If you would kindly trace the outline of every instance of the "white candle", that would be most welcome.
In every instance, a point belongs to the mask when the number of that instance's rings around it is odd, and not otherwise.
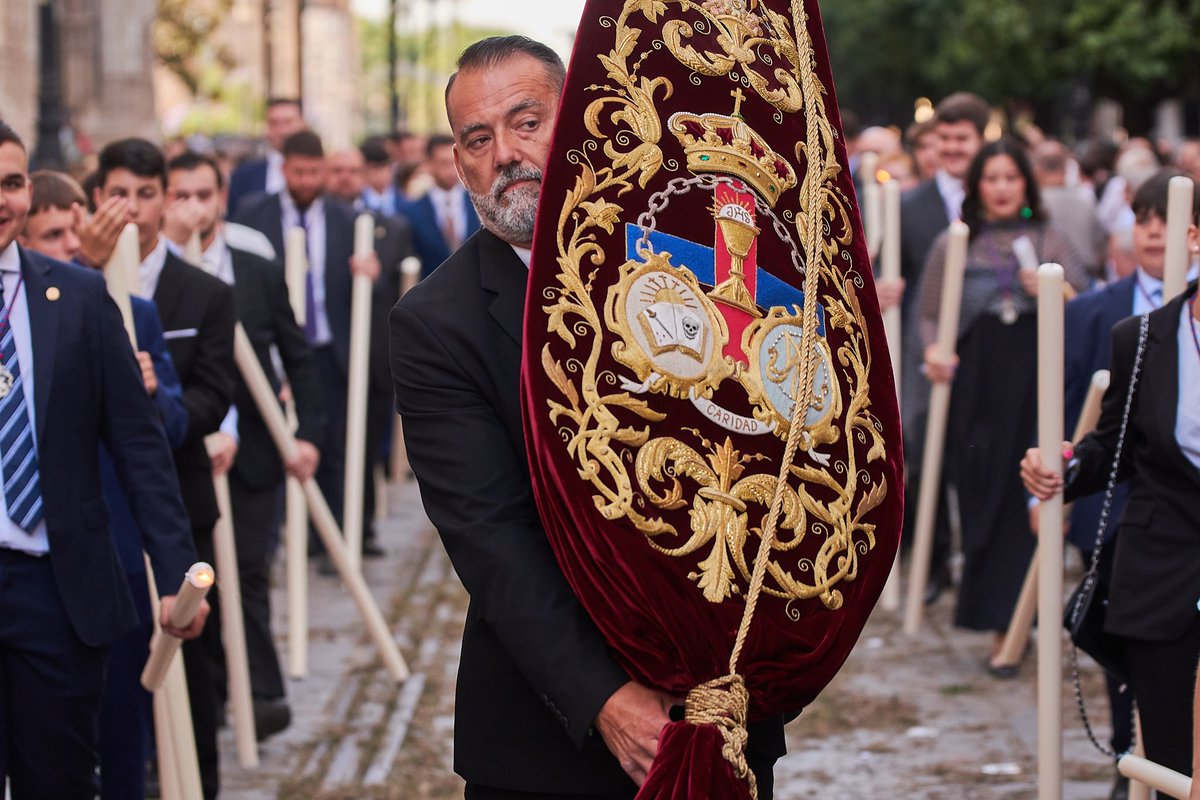
[[[199,230],[192,232],[185,247],[184,260],[196,266],[201,266],[203,259],[203,250],[201,236]]]
[[[361,547],[363,536],[363,512],[365,473],[365,455],[372,282],[369,276],[354,275],[352,290],[350,346],[349,357],[344,482],[343,530],[352,569],[361,569]],[[360,214],[355,223],[355,257],[364,257],[374,252],[375,219],[369,214]]]
[[[186,628],[192,623],[200,606],[215,580],[213,568],[204,562],[197,562],[188,571],[175,598],[169,621],[176,628]],[[151,645],[151,651],[141,677],[142,684],[147,691],[154,692],[160,688],[173,659],[183,640],[159,630],[155,632]]]
[[[402,282],[401,283],[401,297],[415,286],[420,281],[421,267],[421,263],[420,259],[414,256],[409,256],[402,260],[400,265]]]
[[[119,236],[114,250],[106,264],[104,270],[107,289],[118,308],[133,348],[137,351],[137,340],[131,308],[130,296],[140,260],[140,253],[137,224],[127,223]]]
[[[883,187],[883,243],[881,255],[881,276],[885,281],[894,282],[901,278],[901,189],[898,180],[889,180]],[[890,354],[897,397],[901,395],[902,320],[900,303],[883,312],[885,330]],[[885,611],[896,611],[900,605],[900,557],[898,552],[881,598],[881,605]]]
[[[906,634],[916,635],[923,619],[925,589],[927,584],[938,498],[941,489],[941,479],[946,427],[951,397],[951,382],[933,384],[931,391],[918,502],[904,625]],[[963,285],[970,231],[965,223],[956,221],[950,224],[943,276],[938,328],[937,348],[943,360],[951,360],[955,354]]]
[[[873,260],[878,256],[880,244],[883,237],[883,215],[878,174],[879,157],[877,153],[868,151],[861,155],[858,174],[863,189],[862,208],[862,218],[869,257]]]
[[[1014,665],[1019,664],[1028,642],[1037,606],[1038,585],[1037,574],[1039,556],[1035,551],[997,661],[1003,665]],[[1077,443],[1095,428],[1100,414],[1103,396],[1109,385],[1110,373],[1106,369],[1094,373],[1072,440]],[[1070,516],[1070,506],[1065,506],[1063,512],[1064,519]]]
[[[307,278],[308,266],[306,233],[301,227],[294,227],[287,232],[285,243],[285,276],[289,297],[297,324],[303,328],[307,321]]]
[[[1062,473],[1063,416],[1064,326],[1063,268],[1056,264],[1044,264],[1038,271],[1038,445],[1043,463],[1051,472]],[[1038,733],[1039,753],[1038,770],[1039,800],[1060,800],[1062,793],[1062,633],[1057,624],[1044,624],[1038,629]],[[1038,591],[1038,615],[1043,620],[1058,620],[1062,613],[1063,581],[1063,554],[1059,541],[1064,523],[1063,498],[1061,494],[1039,504],[1039,529],[1047,535],[1043,541],[1056,545],[1039,548]]]
[[[1191,789],[1192,779],[1170,769],[1132,754],[1122,757],[1118,763],[1119,773],[1133,781],[1137,781],[1171,797],[1187,800]],[[1189,702],[1187,698],[1181,698],[1179,702]]]
[[[307,612],[307,565],[308,513],[302,485],[294,478],[288,476],[286,494],[285,553],[286,567],[289,675],[295,679],[307,676],[308,623]],[[290,301],[297,324],[304,328],[307,318],[306,300],[307,292],[307,243],[305,231],[296,226],[288,231],[285,244],[285,277]],[[297,430],[297,422],[294,399],[288,401],[287,422],[289,431]]]
[[[1168,199],[1166,245],[1164,260],[1163,289],[1163,302],[1166,303],[1183,293],[1186,288],[1186,280],[1189,264],[1189,257],[1187,247],[1187,231],[1193,218],[1194,182],[1189,177],[1177,176],[1170,179]]]
[[[259,764],[241,594],[229,484],[227,474],[214,475],[213,479],[220,517],[214,529],[213,537],[216,563],[223,577],[219,599],[221,610],[221,631],[225,654],[229,701],[232,712],[239,764],[247,769]]]
[[[409,677],[408,669],[382,616],[372,598],[360,572],[350,568],[346,546],[336,522],[314,479],[309,477],[302,485],[314,526],[321,538],[333,565],[348,589],[389,673],[395,681],[402,682]],[[239,323],[235,329],[234,354],[237,365],[283,461],[291,461],[295,452],[295,441],[263,370],[242,327]]]

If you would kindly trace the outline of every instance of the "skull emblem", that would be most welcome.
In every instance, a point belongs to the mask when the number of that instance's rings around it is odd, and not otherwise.
[[[691,341],[695,341],[698,337],[700,329],[700,322],[694,315],[688,315],[681,318],[681,325],[685,338]]]

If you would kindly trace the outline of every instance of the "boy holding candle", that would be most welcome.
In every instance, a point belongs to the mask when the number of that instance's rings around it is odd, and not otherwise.
[[[0,353],[5,386],[0,415],[11,423],[9,434],[0,438],[0,464],[7,486],[0,516],[0,571],[6,591],[0,594],[0,741],[4,742],[0,780],[7,776],[13,798],[92,797],[96,792],[96,725],[110,645],[138,622],[109,528],[109,512],[101,492],[99,447],[106,444],[144,537],[143,543],[164,586],[174,584],[195,559],[186,515],[171,467],[170,450],[119,317],[100,276],[21,248],[15,241],[26,222],[32,201],[25,146],[9,126],[0,123],[0,280],[5,295]],[[208,610],[205,605],[187,630],[176,629],[167,621],[175,597],[163,597],[162,622],[171,634],[193,639],[201,630]]]

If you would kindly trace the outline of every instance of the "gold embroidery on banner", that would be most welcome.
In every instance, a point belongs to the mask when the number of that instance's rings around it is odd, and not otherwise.
[[[608,76],[583,118],[591,139],[567,156],[580,170],[558,220],[557,282],[542,293],[549,332],[558,338],[542,350],[542,369],[561,395],[548,401],[549,412],[581,479],[593,487],[595,506],[606,520],[628,520],[654,549],[676,558],[697,558],[692,578],[708,601],[723,603],[749,586],[753,565],[745,555],[752,538],[762,538],[767,508],[778,492],[783,503],[770,550],[780,556],[807,541],[821,542],[811,558],[768,561],[765,593],[786,600],[793,620],[807,614],[793,603],[814,598],[831,611],[844,603],[837,584],[857,578],[859,562],[875,545],[874,528],[865,517],[886,498],[886,480],[867,468],[886,456],[879,422],[870,411],[868,380],[872,354],[857,290],[865,286],[846,249],[852,240],[849,202],[835,186],[839,165],[803,10],[794,4],[792,21],[752,0],[625,0],[620,15],[600,20],[615,33],[613,49],[598,57]],[[798,194],[796,170],[735,114],[674,114],[668,126],[683,146],[688,171],[740,178],[793,224],[807,270],[805,308],[757,310],[741,278],[741,262],[760,230],[714,208],[735,263],[729,281],[707,293],[684,264],[673,263],[670,253],[648,251],[623,263],[601,309],[592,297],[597,271],[609,268],[598,234],[613,235],[626,211],[617,201],[637,184],[643,188],[662,171],[679,172],[680,164],[664,157],[658,103],[674,92],[670,79],[638,74],[645,57],[660,46],[698,76],[725,77],[741,82],[782,114],[804,113],[808,133],[794,155],[804,168]],[[738,451],[730,437],[717,444],[693,430],[706,454],[673,437],[651,438],[649,423],[662,421],[673,403],[710,397],[730,378],[743,386],[759,420],[774,424],[773,435],[786,440],[795,404],[808,400],[800,457],[783,474],[790,478],[780,486],[780,465]],[[716,301],[744,309],[756,317],[744,336],[748,368],[721,354],[730,335]],[[662,40],[645,43],[637,19],[655,25],[672,5],[688,16],[662,24]],[[678,531],[657,514],[690,506],[688,533]],[[605,348],[635,379],[599,369]],[[690,42],[698,33],[718,49],[699,52]],[[817,336],[817,301],[825,308],[825,338]],[[712,135],[718,124],[733,133],[730,141]],[[714,168],[714,155],[727,160]]]

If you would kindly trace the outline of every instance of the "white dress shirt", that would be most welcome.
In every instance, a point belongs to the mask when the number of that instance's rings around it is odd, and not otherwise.
[[[307,210],[305,216],[307,234],[309,274],[312,278],[313,290],[315,337],[311,344],[318,346],[329,345],[332,341],[331,328],[326,311],[325,301],[326,235],[325,213],[322,199],[318,197]],[[300,217],[299,212],[289,192],[280,192],[283,236],[285,242],[287,233],[291,228],[300,227]]]
[[[1200,471],[1200,349],[1196,346],[1200,338],[1200,323],[1194,319],[1191,303],[1183,303],[1178,334],[1179,359],[1178,370],[1179,393],[1177,411],[1176,438],[1183,453],[1196,468]]]
[[[12,309],[8,313],[8,323],[13,333],[15,347],[19,364],[21,385],[36,447],[36,424],[34,402],[34,366],[26,291],[26,287],[20,276],[20,257],[18,247],[14,241],[0,255],[0,279],[3,283],[5,310]],[[5,494],[0,490],[0,547],[16,550],[35,555],[44,555],[50,551],[45,519],[38,523],[32,533],[26,532],[9,519]],[[39,476],[40,481],[44,481],[44,476]]]
[[[1139,316],[1153,311],[1163,306],[1163,281],[1150,275],[1139,265],[1135,271],[1135,282],[1132,315]],[[1188,272],[1186,280],[1189,282],[1196,279],[1198,270],[1194,265]]]
[[[140,264],[138,270],[139,285],[136,294],[143,299],[152,300],[156,291],[158,282],[168,253],[168,241],[160,235],[156,246],[146,258]]]
[[[965,189],[964,182],[952,176],[943,169],[935,173],[935,183],[944,204],[948,220],[952,222],[961,219],[963,202],[965,198]]]
[[[235,283],[232,261],[232,257],[222,232],[218,231],[209,247],[203,252],[200,266],[207,272],[231,286]],[[240,442],[240,436],[238,432],[238,413],[235,405],[231,405],[219,428],[220,431],[232,437],[235,441]]]
[[[286,186],[286,182],[282,172],[282,167],[284,159],[283,154],[273,149],[269,149],[267,155],[267,168],[265,182],[265,193],[271,194],[282,192]]]
[[[466,189],[460,184],[456,184],[452,189],[446,190],[434,185],[429,188],[428,195],[434,209],[439,228],[443,233],[446,229],[446,219],[449,218],[458,241],[446,243],[453,247],[462,243],[467,237]]]

